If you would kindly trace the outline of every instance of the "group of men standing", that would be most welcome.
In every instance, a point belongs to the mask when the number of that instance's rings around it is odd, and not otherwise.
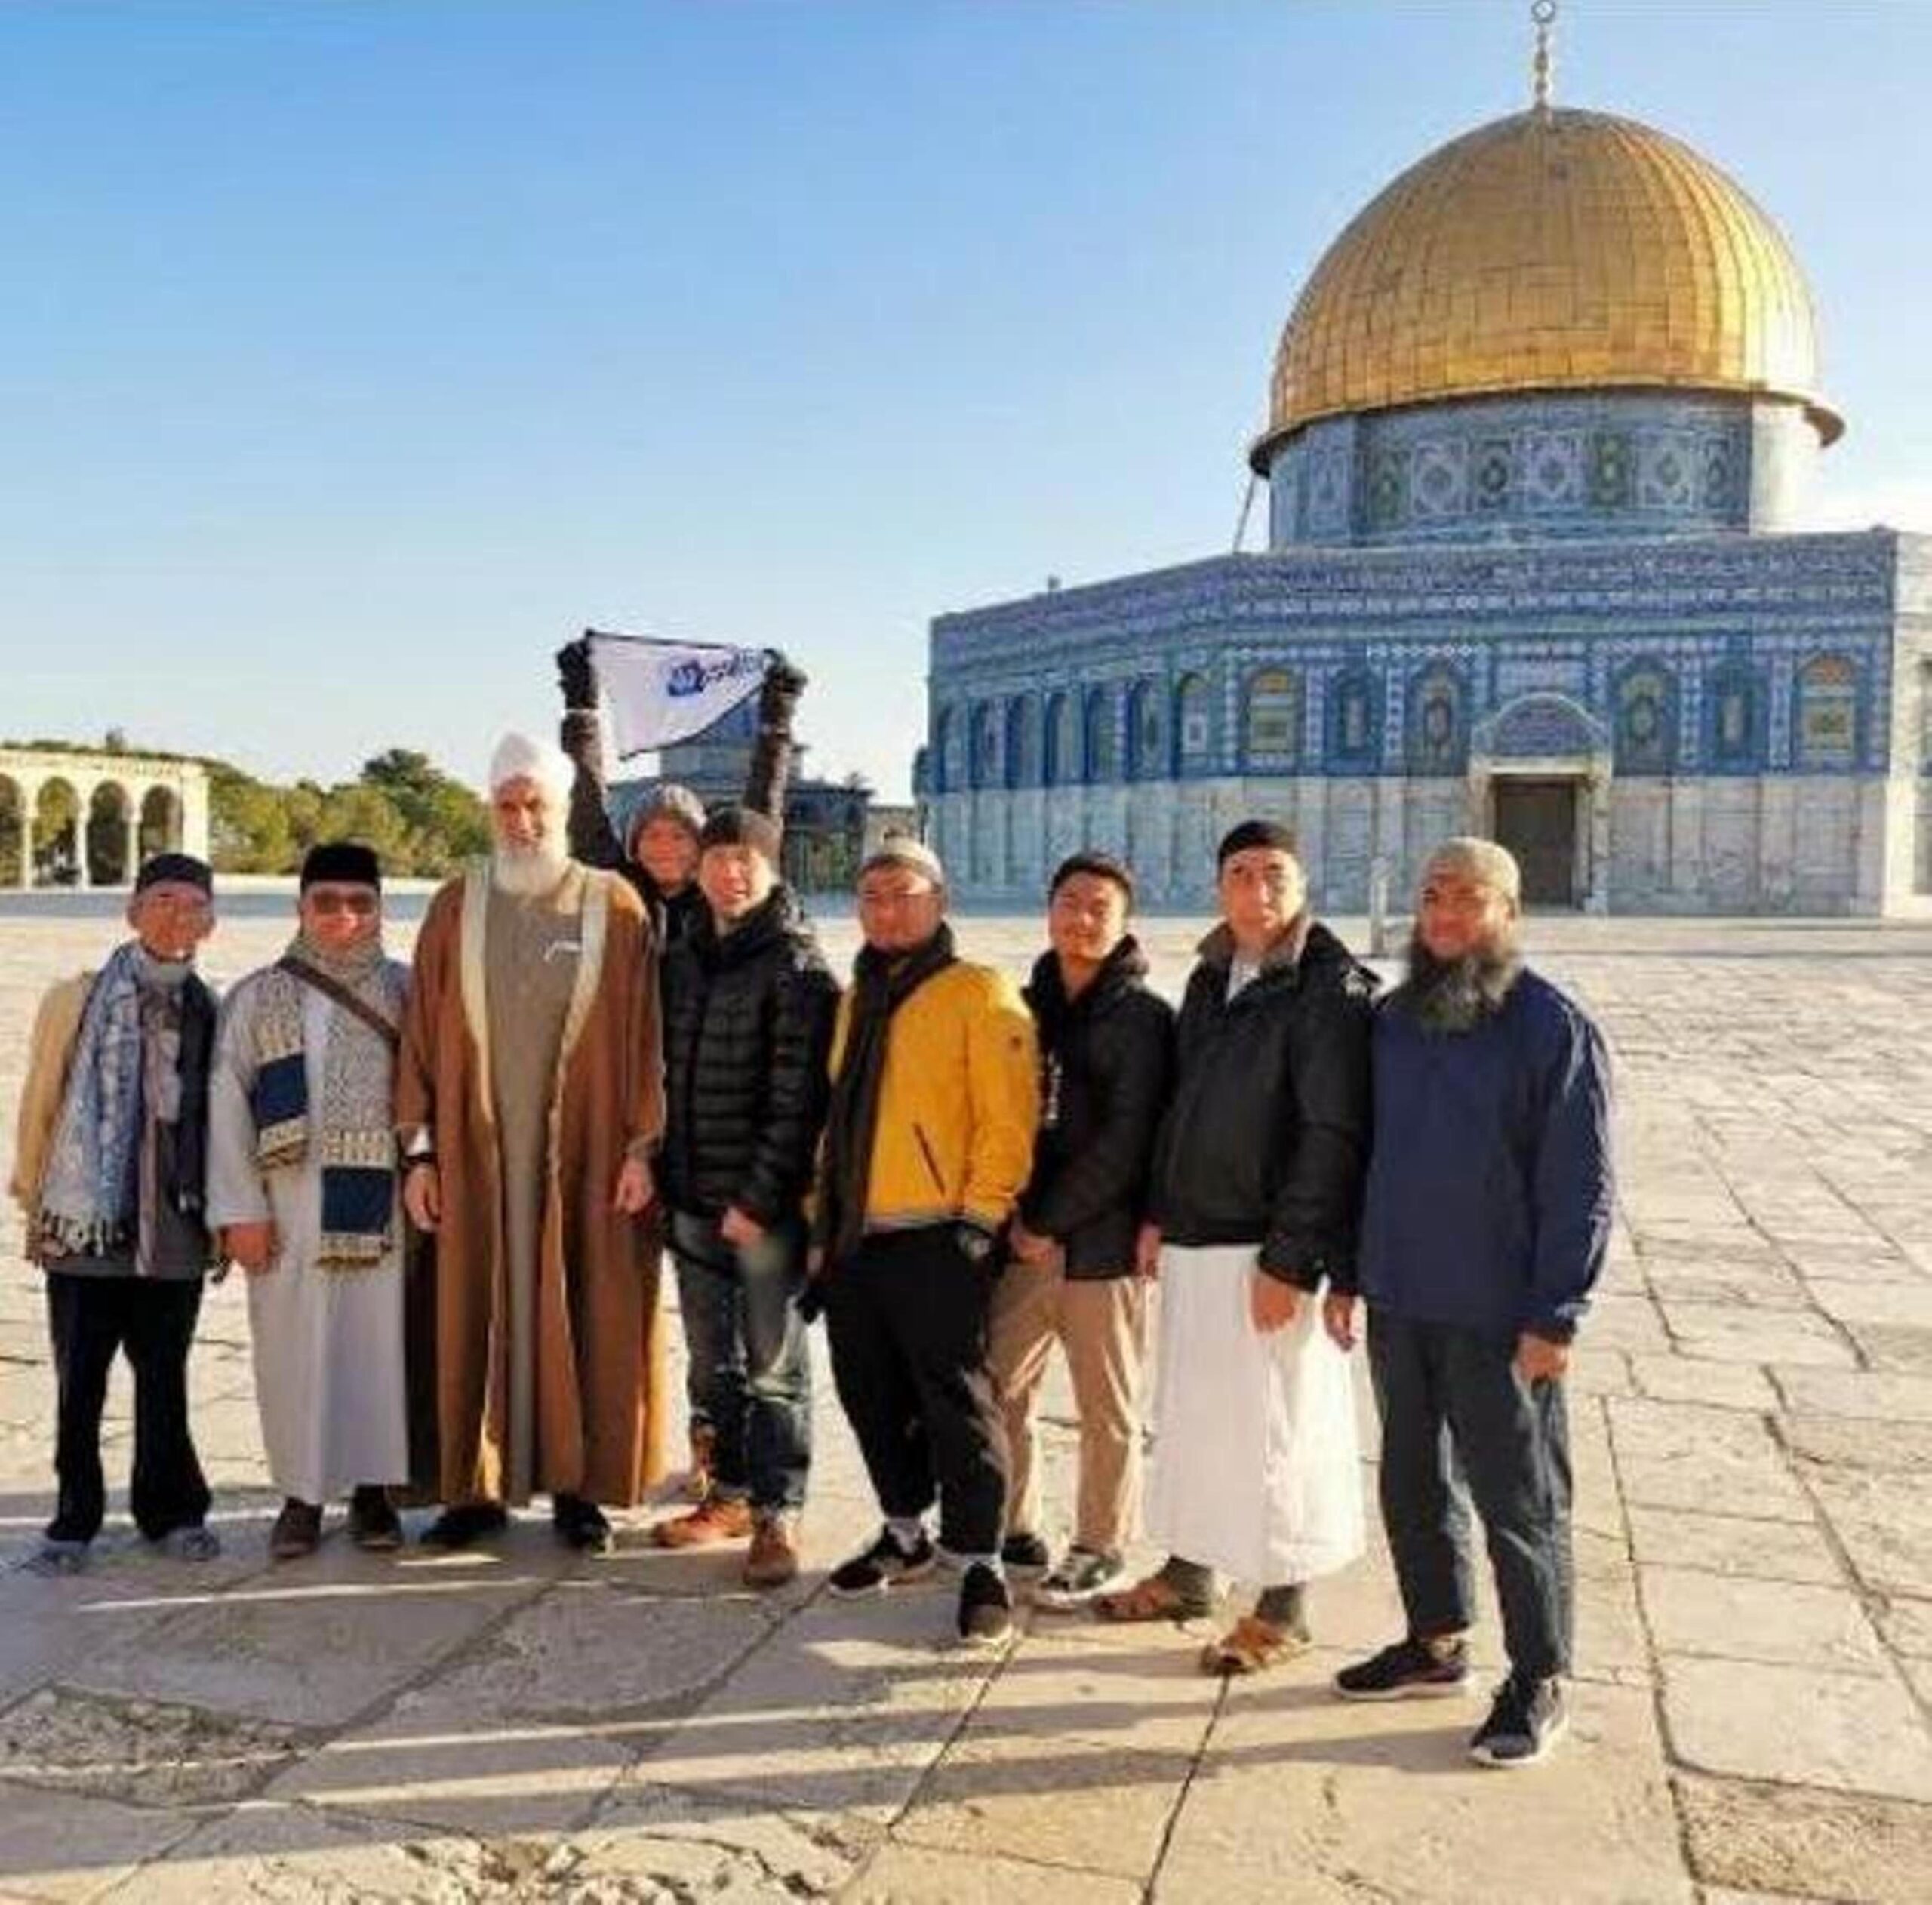
[[[889,840],[860,872],[860,949],[842,993],[780,872],[777,828],[764,814],[662,792],[630,828],[620,871],[583,866],[566,845],[573,764],[546,743],[509,736],[491,764],[493,854],[435,895],[408,971],[383,952],[380,867],[353,843],[318,847],[303,866],[295,940],[217,1008],[192,967],[214,916],[208,869],[176,854],[144,866],[128,912],[134,936],[103,968],[50,994],[36,1029],[14,1183],[47,1285],[60,1393],[58,1504],[39,1565],[78,1568],[103,1519],[99,1423],[109,1365],[124,1344],[137,1378],[134,1515],[143,1534],[192,1556],[215,1550],[187,1421],[185,1366],[204,1270],[226,1260],[247,1273],[265,1445],[283,1503],[270,1544],[285,1559],[316,1547],[325,1503],[346,1495],[357,1543],[395,1546],[405,1488],[438,1506],[422,1539],[449,1548],[487,1540],[537,1494],[567,1544],[598,1552],[663,1471],[660,1254],[676,1266],[701,1500],[651,1531],[666,1547],[746,1543],[746,1580],[770,1587],[795,1574],[811,1442],[808,1324],[824,1315],[835,1383],[881,1510],[878,1535],[829,1576],[834,1594],[877,1594],[951,1565],[962,1639],[1003,1639],[1023,1574],[1039,1605],[1126,1622],[1208,1615],[1236,1581],[1255,1598],[1203,1651],[1210,1671],[1260,1671],[1310,1645],[1307,1584],[1353,1562],[1365,1539],[1349,1354],[1362,1299],[1382,1437],[1380,1494],[1407,1619],[1401,1639],[1335,1677],[1346,1698],[1459,1692],[1470,1682],[1466,1484],[1488,1535],[1511,1669],[1472,1747],[1488,1764],[1530,1764],[1562,1729],[1573,1599],[1563,1373],[1609,1232],[1607,1063],[1581,1008],[1521,964],[1515,864],[1490,842],[1449,841],[1426,863],[1406,980],[1389,995],[1312,912],[1290,836],[1266,820],[1236,826],[1217,852],[1219,909],[1177,1015],[1147,986],[1128,866],[1079,853],[1054,876],[1043,952],[1025,989],[955,949],[943,866],[915,839]],[[1072,1541],[1050,1547],[1035,1414],[1052,1346],[1064,1349],[1081,1422]],[[1138,1580],[1125,1565],[1141,1503],[1142,1367],[1152,1293],[1158,1291],[1158,1414],[1143,1521],[1166,1558]]]

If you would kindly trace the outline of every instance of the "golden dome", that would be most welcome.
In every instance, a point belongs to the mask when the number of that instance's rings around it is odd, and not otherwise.
[[[1312,420],[1331,415],[1498,392],[1638,388],[1766,394],[1801,402],[1826,443],[1841,433],[1842,421],[1814,394],[1817,357],[1811,298],[1793,254],[1772,220],[1726,175],[1681,143],[1642,125],[1595,112],[1534,109],[1485,125],[1440,148],[1398,177],[1350,223],[1321,260],[1297,300],[1276,352],[1268,432],[1254,445],[1251,462],[1263,475],[1280,440]]]

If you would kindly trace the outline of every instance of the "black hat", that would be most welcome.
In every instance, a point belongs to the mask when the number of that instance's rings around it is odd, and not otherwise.
[[[1066,881],[1078,875],[1090,875],[1112,881],[1121,888],[1131,907],[1136,895],[1133,875],[1127,866],[1113,856],[1098,851],[1081,851],[1069,856],[1057,866],[1049,883],[1049,900]]]
[[[373,849],[364,844],[350,840],[318,843],[311,848],[303,859],[300,876],[300,890],[305,892],[313,885],[325,882],[381,888],[380,860]]]
[[[1291,829],[1278,822],[1256,818],[1238,823],[1221,839],[1217,853],[1217,869],[1235,854],[1250,849],[1263,848],[1283,852],[1294,857],[1296,852],[1296,839]]]
[[[700,850],[722,846],[746,847],[758,851],[775,870],[780,864],[781,837],[779,828],[767,815],[754,809],[733,805],[712,809],[697,836]]]
[[[155,854],[142,863],[136,875],[133,888],[137,894],[158,883],[173,882],[194,885],[211,897],[213,894],[213,870],[206,861],[183,852],[169,851]]]

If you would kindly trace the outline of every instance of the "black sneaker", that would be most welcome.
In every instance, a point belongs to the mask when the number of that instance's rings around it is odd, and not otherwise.
[[[1560,1681],[1553,1677],[1536,1682],[1512,1674],[1497,1691],[1489,1716],[1470,1740],[1470,1756],[1479,1763],[1500,1768],[1512,1769],[1537,1763],[1567,1728],[1567,1709]]]
[[[1043,1573],[1051,1566],[1051,1556],[1045,1542],[1035,1534],[1017,1533],[1008,1535],[1002,1543],[1000,1553],[1002,1565],[1008,1569],[1032,1573]]]
[[[272,1560],[282,1561],[306,1557],[315,1553],[321,1539],[323,1513],[321,1507],[291,1497],[285,1500],[272,1528],[269,1538],[269,1552]]]
[[[483,1538],[503,1532],[509,1525],[507,1510],[500,1504],[482,1503],[446,1507],[419,1537],[423,1545],[454,1551],[466,1549]]]
[[[1050,1611],[1067,1611],[1078,1610],[1097,1595],[1119,1586],[1127,1577],[1124,1558],[1118,1554],[1096,1552],[1075,1546],[1032,1590],[1031,1597],[1035,1605]]]
[[[608,1518],[598,1505],[580,1497],[564,1492],[553,1497],[552,1525],[558,1539],[568,1546],[580,1552],[601,1555],[614,1552],[615,1536]]]
[[[400,1519],[384,1487],[372,1485],[356,1487],[352,1494],[348,1513],[348,1530],[352,1543],[359,1550],[372,1552],[392,1551],[402,1545],[402,1529]]]
[[[1460,1639],[1444,1648],[1411,1637],[1385,1648],[1369,1659],[1341,1670],[1332,1678],[1332,1690],[1343,1699],[1363,1701],[1459,1695],[1466,1691],[1471,1680],[1466,1646]]]
[[[1006,1642],[1014,1632],[1013,1602],[1010,1588],[1004,1577],[982,1561],[969,1564],[962,1580],[957,1614],[957,1627],[961,1641],[970,1645],[992,1646]]]
[[[936,1563],[936,1552],[929,1537],[922,1530],[915,1546],[909,1552],[889,1528],[886,1528],[869,1548],[840,1565],[828,1577],[828,1589],[833,1596],[849,1598],[872,1595],[920,1578],[931,1573]]]

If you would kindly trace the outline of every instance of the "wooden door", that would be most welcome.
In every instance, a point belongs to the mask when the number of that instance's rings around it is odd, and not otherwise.
[[[1533,906],[1571,907],[1578,903],[1575,879],[1577,783],[1570,780],[1502,777],[1493,783],[1495,817],[1494,837],[1516,857],[1521,872],[1524,903]]]

